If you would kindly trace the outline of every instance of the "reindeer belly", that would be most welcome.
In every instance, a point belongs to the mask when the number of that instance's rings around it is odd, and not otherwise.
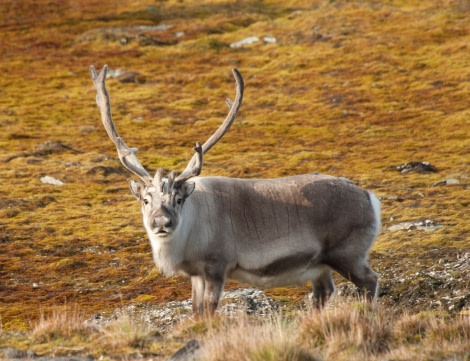
[[[256,271],[253,271],[237,268],[228,274],[229,278],[236,280],[240,282],[249,284],[259,288],[267,288],[282,287],[292,285],[301,285],[309,281],[313,281],[320,277],[328,266],[324,265],[318,265],[308,268],[302,267],[286,270],[276,274],[263,274]]]
[[[314,280],[322,274],[328,266],[321,264],[315,254],[316,253],[299,253],[279,258],[265,265],[258,264],[256,268],[253,263],[249,266],[239,262],[233,270],[229,272],[228,277],[238,281],[248,283],[256,287],[265,288],[277,287],[300,284],[304,284],[305,282]]]

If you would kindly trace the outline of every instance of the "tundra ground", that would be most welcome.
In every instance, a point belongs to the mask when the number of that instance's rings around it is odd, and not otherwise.
[[[371,253],[371,266],[382,275],[379,307],[393,333],[415,321],[419,336],[405,337],[409,344],[388,342],[388,359],[414,359],[412,350],[433,345],[434,335],[444,324],[459,331],[449,331],[439,355],[428,359],[444,359],[453,352],[452,335],[468,335],[470,252],[470,60],[470,7],[466,1],[451,0],[393,1],[234,1],[124,0],[110,4],[98,1],[25,0],[0,3],[0,246],[0,287],[1,345],[32,348],[41,353],[96,355],[86,348],[89,333],[70,333],[70,348],[59,349],[53,336],[37,336],[37,326],[63,313],[79,319],[134,303],[158,304],[190,297],[189,280],[163,277],[154,267],[137,204],[128,190],[127,180],[132,178],[119,163],[114,147],[102,128],[87,67],[108,65],[115,75],[107,81],[115,121],[127,145],[140,148],[138,157],[150,171],[160,167],[182,171],[190,158],[194,141],[205,141],[227,113],[224,98],[233,96],[232,67],[238,68],[245,78],[245,97],[235,124],[220,143],[206,155],[203,174],[239,177],[274,177],[315,171],[349,178],[362,187],[374,191],[382,200],[383,229]],[[268,295],[295,309],[311,289],[308,285],[266,291]],[[350,285],[338,276],[339,299],[351,293]],[[316,335],[309,339],[287,339],[311,351]],[[282,358],[259,350],[251,359],[265,360]],[[336,311],[331,315],[302,317],[309,322],[326,322]],[[310,335],[314,330],[300,319],[295,322]],[[45,176],[61,181],[62,185],[42,183]],[[259,40],[238,47],[239,41],[255,36]],[[323,350],[318,354],[326,359],[339,359]],[[319,335],[321,342],[331,345],[332,339]],[[228,283],[228,290],[242,285]]]

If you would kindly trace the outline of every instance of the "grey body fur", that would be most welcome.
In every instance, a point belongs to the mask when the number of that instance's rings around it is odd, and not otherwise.
[[[171,214],[162,207],[161,212],[147,212],[143,205],[144,224],[151,242],[156,265],[168,275],[177,274],[191,277],[193,282],[193,306],[196,313],[203,313],[204,308],[214,311],[227,278],[249,283],[260,288],[277,287],[312,282],[315,305],[322,307],[334,290],[331,274],[332,269],[352,281],[373,301],[377,288],[377,276],[367,264],[367,255],[380,229],[380,203],[374,195],[355,186],[347,180],[319,174],[309,174],[276,179],[238,179],[219,177],[194,177],[195,191],[187,198],[177,219],[172,219]],[[179,224],[173,233],[159,235],[159,229],[170,220]],[[154,222],[162,213],[166,215],[158,223]]]

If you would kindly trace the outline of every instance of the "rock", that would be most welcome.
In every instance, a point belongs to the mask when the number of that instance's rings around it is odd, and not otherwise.
[[[470,309],[470,293],[468,287],[468,280],[470,276],[470,252],[464,252],[460,253],[455,256],[450,256],[444,251],[440,260],[430,265],[422,265],[417,272],[410,272],[406,270],[406,266],[402,269],[398,268],[394,270],[389,268],[388,272],[394,275],[383,281],[380,288],[381,298],[387,299],[393,306],[400,302],[400,307],[406,307],[410,310],[418,312],[428,309],[446,310],[453,314],[458,314]],[[434,252],[440,252],[437,248]]]
[[[118,41],[121,45],[126,45],[130,42],[136,39],[139,40],[143,38],[152,39],[155,34],[171,29],[172,25],[161,24],[155,26],[141,25],[125,27],[98,28],[88,31],[80,36],[77,42],[79,43],[99,40],[106,43]],[[153,45],[153,39],[148,43],[146,42],[142,45]]]
[[[81,126],[79,129],[79,133],[84,134],[89,134],[95,132],[97,130],[95,126]]]
[[[15,348],[11,347],[7,347],[1,350],[3,354],[7,359],[11,359],[26,358],[36,357],[36,355],[33,351],[27,350],[19,350]]]
[[[417,230],[433,231],[441,227],[443,227],[443,225],[439,224],[436,222],[428,219],[428,220],[423,221],[411,222],[402,222],[398,224],[388,227],[388,230],[391,231],[408,230],[406,231]]]
[[[248,45],[250,45],[259,41],[259,38],[255,36],[252,36],[236,42],[230,44],[230,48],[239,48]]]
[[[402,199],[401,199],[397,196],[382,196],[384,197],[380,197],[378,198],[382,201],[386,200],[389,201],[402,201]]]
[[[105,326],[114,321],[127,316],[133,318],[141,320],[145,323],[154,327],[157,331],[164,332],[168,331],[176,322],[186,319],[192,315],[192,304],[190,300],[186,300],[184,301],[173,301],[160,305],[152,305],[141,303],[133,304],[118,308],[110,313],[100,313],[96,314],[91,318],[86,321],[86,323],[92,326]]]
[[[417,172],[417,173],[428,172],[437,172],[437,168],[429,163],[430,162],[408,162],[401,165],[397,166],[396,165],[396,169],[402,173]]]
[[[44,356],[38,357],[34,351],[28,350],[19,350],[15,348],[11,347],[7,347],[0,350],[4,354],[5,358],[11,361],[26,361],[30,360],[39,361],[94,361],[94,359],[86,357],[80,357],[68,356],[56,357]]]
[[[47,184],[58,186],[64,186],[62,185],[66,184],[59,180],[49,176],[44,176],[40,178],[40,179],[42,183]]]
[[[182,301],[172,301],[162,305],[150,305],[141,303],[129,305],[115,310],[110,313],[100,313],[95,315],[86,322],[93,326],[106,325],[113,321],[125,316],[129,316],[137,318],[154,327],[161,332],[166,332],[177,322],[183,320],[192,316],[192,301],[190,299]],[[231,317],[236,317],[241,313],[264,316],[278,309],[278,303],[273,299],[268,297],[259,289],[241,289],[224,292],[221,299],[219,307],[216,312]]]
[[[87,171],[88,176],[89,175],[98,175],[98,174],[103,176],[106,177],[112,174],[115,174],[124,175],[128,173],[120,166],[115,167],[111,166],[107,166],[99,165],[91,168]]]
[[[59,357],[44,356],[38,357],[34,351],[28,350],[19,350],[12,347],[7,347],[1,350],[6,359],[12,361],[26,361],[30,360],[39,361],[94,361],[94,359],[86,357],[65,356]]]
[[[460,181],[458,179],[452,178],[448,178],[450,179],[442,180],[437,182],[432,185],[433,187],[437,186],[452,185],[456,185],[460,184]]]
[[[186,361],[195,360],[199,356],[200,350],[200,345],[198,341],[196,340],[190,340],[186,345],[181,348],[166,361]]]
[[[136,72],[125,72],[115,78],[122,83],[133,83],[140,84],[145,83],[146,79],[140,73]]]
[[[35,152],[32,154],[35,156],[42,156],[52,154],[58,154],[62,153],[66,151],[71,151],[72,153],[79,154],[83,152],[74,149],[70,147],[59,142],[53,141],[45,141],[45,142],[39,145],[35,148]]]
[[[74,149],[59,142],[53,141],[45,141],[45,142],[37,146],[33,152],[24,152],[12,155],[5,159],[4,162],[9,162],[14,159],[22,157],[41,157],[46,156],[52,154],[58,154],[62,153],[66,151],[70,151],[76,154],[79,154],[83,152]]]
[[[240,289],[224,292],[217,312],[230,316],[236,316],[236,314],[242,312],[251,315],[257,315],[264,316],[269,314],[278,309],[278,303],[273,299],[266,296],[263,291],[251,288],[249,289]]]
[[[275,37],[270,36],[267,36],[263,37],[263,42],[270,44],[275,44],[277,41]]]
[[[144,76],[137,72],[133,71],[129,71],[122,69],[109,69],[107,73],[107,78],[114,78],[123,83],[134,83],[141,84],[145,83],[146,80]]]

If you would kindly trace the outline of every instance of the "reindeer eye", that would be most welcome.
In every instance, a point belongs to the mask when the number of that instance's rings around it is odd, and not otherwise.
[[[178,197],[176,200],[176,202],[179,206],[180,205],[183,203],[183,199]]]
[[[147,205],[151,202],[147,199],[144,199],[143,202],[146,206]]]

